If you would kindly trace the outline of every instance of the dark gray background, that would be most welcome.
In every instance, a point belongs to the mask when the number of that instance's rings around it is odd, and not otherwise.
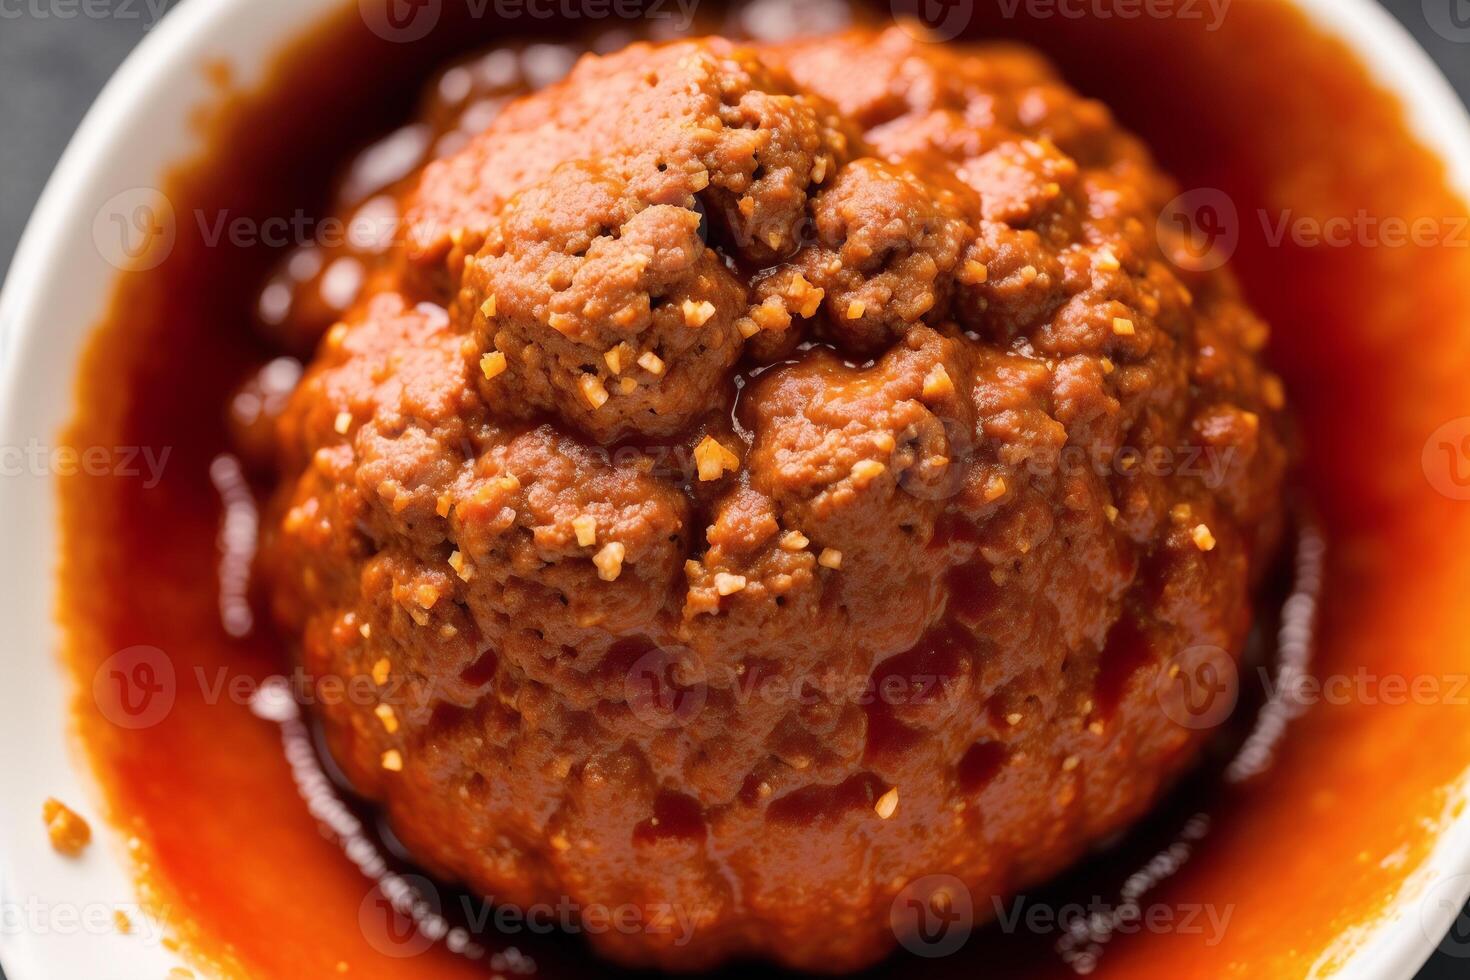
[[[0,0],[0,269],[7,268],[24,225],[60,153],[98,91],[127,53],[144,37],[162,0],[92,0],[90,11],[106,11],[108,16],[84,16],[78,9],[75,17],[34,16],[34,0]],[[1381,0],[1419,39],[1455,83],[1463,98],[1470,100],[1470,44],[1452,42],[1432,31],[1424,15],[1425,0]],[[1470,976],[1470,959],[1438,955],[1421,973],[1418,980],[1446,980]],[[1458,942],[1455,949],[1466,957],[1470,957],[1470,943]],[[65,3],[51,3],[41,8],[58,12],[69,8]],[[1465,0],[1428,0],[1437,3],[1465,5]]]

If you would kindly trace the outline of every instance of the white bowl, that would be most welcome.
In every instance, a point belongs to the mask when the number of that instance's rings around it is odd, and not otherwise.
[[[212,94],[200,66],[219,58],[231,64],[242,87],[257,81],[270,55],[345,0],[190,0],[165,17],[114,76],[74,137],[30,220],[0,298],[0,448],[53,438],[70,418],[74,378],[83,343],[104,312],[116,271],[93,245],[93,219],[116,194],[157,184],[166,169],[199,147],[186,125],[188,114]],[[4,654],[11,667],[0,689],[0,772],[4,773],[6,805],[0,811],[0,957],[11,980],[157,979],[181,963],[167,950],[136,900],[122,842],[104,838],[79,861],[59,861],[48,847],[39,802],[49,795],[72,801],[99,801],[88,766],[67,732],[67,684],[53,654],[59,644],[52,573],[59,547],[54,487],[49,478],[21,474],[0,480],[7,558],[0,583],[0,618],[8,638]],[[1435,66],[1402,28],[1373,0],[1295,0],[1325,32],[1344,39],[1384,87],[1402,97],[1412,129],[1446,162],[1454,188],[1470,199],[1470,117]],[[1410,977],[1429,955],[1470,891],[1470,815],[1444,833],[1425,873],[1417,876],[1334,976],[1339,980]],[[139,926],[131,936],[117,934],[111,913],[120,908]]]

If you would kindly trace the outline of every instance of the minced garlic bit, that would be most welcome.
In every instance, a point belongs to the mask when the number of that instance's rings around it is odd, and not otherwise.
[[[1104,513],[1109,523],[1115,523],[1121,513],[1118,508],[1112,504],[1104,505]]]
[[[480,367],[487,381],[493,379],[506,371],[508,366],[505,354],[498,350],[486,353],[480,360]]]
[[[630,377],[619,378],[618,389],[622,394],[627,395],[631,394],[637,389],[638,385],[637,381]]]
[[[64,804],[53,798],[47,798],[43,803],[43,817],[51,845],[56,852],[69,857],[78,857],[85,849],[91,841],[91,828],[87,821]]]
[[[798,552],[807,548],[810,543],[809,539],[799,531],[792,530],[785,533],[780,540],[780,549],[790,552]]]
[[[1134,324],[1132,320],[1121,317],[1114,317],[1112,323],[1112,329],[1114,334],[1120,336],[1134,336],[1136,332]]]
[[[1193,514],[1191,506],[1187,503],[1179,503],[1170,508],[1170,515],[1173,520],[1179,523],[1186,523],[1192,518]]]
[[[641,355],[637,361],[638,365],[648,372],[657,376],[662,376],[666,369],[665,362],[652,351],[648,351]]]
[[[465,561],[461,551],[455,550],[448,559],[448,562],[461,580],[468,582],[473,577],[474,567]]]
[[[740,458],[712,436],[707,436],[695,447],[694,454],[699,480],[707,482],[720,479],[725,472],[739,470]]]
[[[791,314],[779,297],[771,296],[759,305],[752,308],[749,313],[750,318],[763,330],[783,330],[790,326],[791,320]]]
[[[1080,764],[1080,757],[1074,755],[1070,755],[1063,760],[1062,767],[1063,771],[1069,772],[1075,770]]]
[[[580,547],[590,547],[596,543],[597,521],[595,517],[588,515],[580,515],[572,520],[571,524],[575,533],[577,542]]]
[[[988,268],[985,264],[975,260],[967,260],[964,265],[958,277],[962,283],[969,285],[977,285],[985,283],[988,279]]]
[[[854,464],[851,470],[851,476],[859,486],[865,486],[873,480],[882,475],[886,470],[884,464],[875,460],[863,459]]]
[[[1203,552],[1208,552],[1214,549],[1217,543],[1216,539],[1208,526],[1204,524],[1199,524],[1192,530],[1192,538],[1197,548]]]
[[[833,548],[826,548],[818,555],[818,564],[829,569],[839,569],[842,563],[843,555],[841,551]]]
[[[752,317],[742,317],[737,323],[737,328],[743,339],[749,339],[761,332],[761,327]]]
[[[390,734],[395,733],[399,727],[399,723],[393,708],[389,705],[385,704],[380,704],[375,707],[374,712],[386,731]]]
[[[352,413],[343,411],[337,414],[334,423],[334,429],[339,434],[345,435],[350,430],[353,419]]]
[[[1121,267],[1121,263],[1114,253],[1110,248],[1104,247],[1097,254],[1097,266],[1101,271],[1110,272],[1118,271]]]
[[[799,315],[805,318],[809,318],[815,315],[825,295],[825,290],[814,286],[804,275],[798,272],[793,277],[786,293],[787,298],[797,305]]]
[[[892,817],[897,810],[899,799],[899,789],[895,786],[879,797],[874,806],[875,812],[880,819],[886,820]]]
[[[866,311],[866,305],[864,301],[855,299],[849,302],[846,312],[846,318],[854,320],[859,319],[863,317]]]
[[[579,384],[584,398],[592,409],[597,409],[607,402],[609,395],[600,379],[596,375],[582,374]]]
[[[714,576],[715,588],[719,595],[726,596],[743,591],[747,585],[747,578],[743,576],[720,572]]]
[[[1023,715],[1019,713],[1009,713],[1005,719],[1008,725],[1012,727],[1018,726],[1023,721]]]
[[[604,353],[603,358],[609,369],[614,375],[620,374],[622,369],[623,346],[621,344],[608,350]]]
[[[1274,411],[1282,409],[1285,404],[1285,391],[1283,383],[1279,377],[1267,374],[1262,380],[1262,397],[1267,407]]]
[[[384,752],[381,757],[381,767],[385,770],[393,772],[400,772],[403,768],[403,759],[401,753],[395,749],[391,749]]]
[[[1008,484],[1004,477],[996,475],[987,481],[984,498],[987,503],[995,501],[1006,495],[1008,489]]]
[[[480,310],[483,315],[488,318],[496,316],[497,312],[497,299],[495,294],[490,294],[481,305]]]
[[[706,301],[696,302],[692,300],[685,300],[682,305],[682,309],[686,325],[692,327],[701,327],[713,317],[716,312],[716,308],[712,302]]]
[[[451,493],[445,492],[436,499],[436,514],[441,517],[447,518],[451,511],[453,500]]]
[[[569,314],[558,312],[554,312],[549,315],[548,320],[548,325],[562,334],[566,334],[575,328],[577,323],[576,318]]]
[[[609,542],[592,559],[597,568],[601,580],[610,582],[618,579],[621,573],[626,551],[625,546],[618,542]]]
[[[373,682],[380,686],[384,685],[388,682],[391,671],[391,663],[386,657],[378,659],[371,669],[371,674]]]
[[[955,388],[952,380],[943,364],[935,364],[925,376],[923,383],[922,393],[925,398],[941,398],[954,394]]]

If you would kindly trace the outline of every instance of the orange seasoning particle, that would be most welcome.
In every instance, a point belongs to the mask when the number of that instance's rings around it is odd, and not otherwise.
[[[1191,536],[1197,548],[1202,552],[1208,552],[1213,550],[1217,543],[1216,539],[1208,526],[1204,524],[1199,524],[1191,531]]]
[[[874,809],[880,819],[886,820],[892,817],[897,809],[899,801],[898,787],[894,786],[879,797],[875,804]]]
[[[498,349],[485,354],[481,359],[480,366],[486,380],[492,380],[505,372],[508,366],[505,354]]]
[[[626,553],[625,545],[618,542],[608,542],[593,558],[593,563],[597,568],[600,579],[607,582],[616,581],[621,574]]]
[[[91,841],[91,829],[87,821],[64,804],[53,798],[47,798],[43,804],[43,817],[52,847],[57,852],[69,857],[79,857]]]
[[[923,382],[922,394],[927,399],[936,399],[945,397],[954,393],[955,389],[952,379],[943,364],[935,364],[928,373]]]
[[[707,482],[720,479],[725,472],[733,472],[739,469],[740,458],[712,436],[707,436],[695,447],[694,454],[700,482]]]

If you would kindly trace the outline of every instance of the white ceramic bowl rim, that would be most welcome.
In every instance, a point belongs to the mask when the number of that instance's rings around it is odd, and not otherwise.
[[[0,447],[16,447],[58,431],[68,415],[76,361],[87,334],[103,313],[114,275],[91,246],[91,223],[101,205],[119,191],[155,185],[167,168],[196,146],[185,123],[189,110],[209,96],[198,69],[206,58],[226,57],[242,85],[251,85],[271,54],[326,14],[352,0],[189,0],[166,15],[112,78],[79,128],[36,206],[0,295]],[[11,980],[157,978],[178,963],[144,921],[143,935],[117,936],[109,910],[122,909],[142,921],[121,847],[104,841],[79,862],[60,862],[46,849],[38,802],[47,795],[98,802],[91,773],[58,720],[66,718],[67,688],[52,654],[61,640],[51,619],[52,581],[36,570],[53,566],[55,527],[54,491],[49,478],[0,479],[0,507],[12,545],[0,584],[0,621],[7,623],[11,656],[30,658],[0,689],[0,771],[6,774],[8,805],[0,810],[0,955]],[[1385,88],[1400,95],[1415,133],[1446,163],[1453,187],[1470,201],[1470,117],[1444,77],[1406,31],[1375,0],[1294,0],[1322,29],[1345,40]],[[1335,974],[1336,980],[1401,980],[1422,966],[1470,893],[1470,817],[1462,817],[1444,833],[1422,874],[1363,936]],[[108,912],[105,929],[60,925],[58,909],[85,916]],[[1442,900],[1426,911],[1422,900],[1432,887]]]

